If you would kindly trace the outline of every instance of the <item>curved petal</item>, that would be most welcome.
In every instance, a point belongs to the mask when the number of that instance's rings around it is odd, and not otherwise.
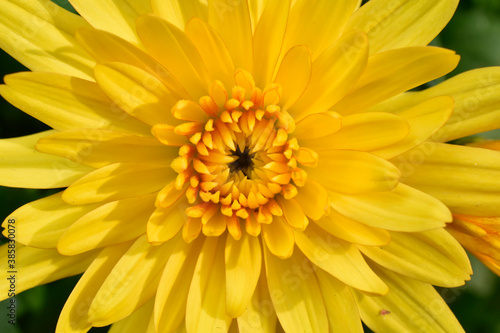
[[[16,293],[20,293],[31,288],[67,277],[79,274],[85,271],[97,254],[95,251],[76,256],[64,256],[60,254],[54,249],[40,249],[17,245],[16,248],[16,262],[15,266],[16,274]],[[4,264],[1,271],[7,272],[8,252],[8,244],[3,244],[0,248],[1,253],[0,258]],[[9,290],[10,282],[6,277],[0,280],[0,287],[4,290]],[[0,298],[2,300],[8,298],[8,293],[4,293]]]
[[[154,247],[148,243],[146,235],[142,235],[134,243],[120,259],[113,268],[97,292],[89,308],[88,317],[93,326],[105,326],[115,322],[128,316],[144,304],[155,295],[160,279],[161,273],[180,236],[162,245]]]
[[[132,162],[145,162],[155,164],[170,164],[175,157],[178,156],[178,152],[160,143],[155,138],[126,134],[118,132],[101,130],[89,130],[84,129],[80,130],[65,131],[45,136],[37,142],[36,147],[38,151],[67,158],[73,161],[93,167],[98,168],[111,164],[121,162],[125,163]]]
[[[452,218],[451,213],[445,205],[435,198],[401,183],[394,190],[385,192],[372,193],[353,195],[330,193],[332,207],[347,217],[370,226],[397,231],[412,232],[429,230],[445,226],[445,222],[451,222]]]
[[[62,200],[62,191],[55,194],[29,203],[19,208],[11,214],[9,216],[2,225],[5,229],[2,233],[8,238],[8,230],[7,223],[8,219],[15,219],[17,228],[22,229],[22,232],[16,234],[16,241],[21,244],[38,248],[55,248],[59,239],[72,224],[82,216],[98,207],[96,204],[90,205],[73,206],[68,204]]]
[[[325,188],[321,185],[315,181],[307,180],[304,186],[298,188],[298,192],[295,198],[298,202],[307,216],[313,220],[317,220],[323,216],[327,212],[328,208],[328,194]]]
[[[35,150],[35,144],[41,138],[49,134],[55,133],[55,131],[47,131],[40,133],[17,138],[7,139],[0,140],[0,185],[12,187],[35,188],[58,188],[68,186],[83,176],[95,169],[71,161],[65,158],[39,152]]]
[[[189,95],[174,76],[148,54],[121,38],[110,33],[103,31],[92,29],[79,29],[76,33],[76,37],[78,41],[89,54],[100,63],[107,62],[120,62],[135,66],[145,71],[154,76],[163,83],[169,90],[172,95],[177,99],[189,99]]]
[[[214,28],[213,28],[205,22],[197,18],[193,18],[187,23],[185,32],[197,49],[207,67],[209,78],[210,76],[210,81],[220,80],[227,88],[234,86],[234,65],[228,50],[221,37]]]
[[[296,45],[307,45],[311,52],[314,59],[337,40],[344,29],[345,25],[355,8],[357,0],[337,0],[321,1],[299,0],[294,3],[290,14],[290,18],[287,28],[287,32],[283,51],[286,52],[292,47]]]
[[[327,49],[313,61],[311,80],[304,93],[296,103],[291,107],[290,111],[298,120],[308,114],[326,111],[343,97],[354,85],[361,75],[366,65],[368,56],[368,40],[365,34],[358,31],[354,31],[345,34],[334,44]]]
[[[264,241],[267,245],[267,249],[274,255],[278,257],[283,259],[288,258],[292,255],[294,248],[295,242],[294,237],[293,230],[283,217],[274,216],[273,221],[269,224],[262,224],[262,233]]]
[[[376,54],[369,58],[366,68],[359,80],[347,95],[330,110],[344,115],[362,112],[375,105],[385,100],[423,84],[443,76],[453,70],[457,65],[460,57],[450,50],[434,47],[410,47],[399,49],[391,50]]]
[[[199,52],[183,31],[170,23],[152,15],[146,15],[141,17],[137,21],[137,31],[141,40],[149,54],[167,69],[176,78],[196,101],[201,97],[208,94],[209,81],[207,68]]]
[[[34,71],[44,71],[70,75],[86,79],[92,79],[92,67],[96,64],[82,49],[77,43],[73,35],[77,28],[89,26],[84,20],[49,1],[25,1],[17,0],[13,1],[1,0],[0,5],[2,9],[0,13],[0,47],[30,69]]]
[[[226,280],[226,312],[230,317],[235,318],[239,317],[245,310],[248,307],[255,290],[261,272],[262,260],[261,246],[258,238],[242,232],[242,236],[238,241],[231,237],[226,237],[225,256]]]
[[[274,82],[282,86],[282,94],[280,98],[280,103],[284,110],[288,110],[301,96],[309,84],[312,72],[312,61],[310,52],[307,46],[301,45],[292,48],[285,54],[283,59],[280,64]]]
[[[312,139],[304,138],[300,141],[301,145],[312,149],[317,152],[333,149],[342,149],[357,150],[369,152],[392,145],[406,138],[410,130],[408,122],[400,116],[383,112],[375,112],[371,113],[364,113],[349,115],[341,118],[341,128],[336,132],[327,137]]]
[[[372,227],[348,218],[332,209],[329,214],[314,222],[322,229],[336,237],[351,243],[363,245],[378,246],[386,245],[390,243],[391,239],[389,232],[383,229]]]
[[[423,102],[416,106],[399,113],[399,115],[405,119],[410,126],[410,132],[404,139],[389,146],[371,152],[386,159],[389,159],[401,154],[422,143],[435,133],[446,123],[453,111],[454,107],[454,100],[449,96],[440,96]]]
[[[182,241],[179,242],[169,258],[163,272],[155,298],[154,315],[155,325],[157,332],[174,332],[183,321],[186,314],[186,310],[187,300],[192,278],[203,243],[203,237],[199,237],[191,243],[186,243]]]
[[[4,78],[6,86],[0,84],[0,93],[8,101],[28,114],[38,119],[53,128],[61,131],[78,128],[112,130],[129,133],[140,134],[150,134],[150,129],[144,124],[129,116],[112,102],[102,91],[96,83],[72,77],[51,73],[33,73],[28,72],[8,75]]]
[[[159,16],[177,26],[179,29],[184,30],[186,22],[195,17],[200,18],[207,22],[208,16],[208,10],[207,1],[199,0],[151,0],[151,4],[153,11],[153,13]]]
[[[296,231],[295,234],[297,246],[311,262],[335,277],[344,283],[355,288],[371,294],[375,294],[382,295],[388,293],[388,288],[377,276],[366,263],[363,257],[355,245],[350,244],[326,233],[321,229],[312,223],[304,232]]]
[[[445,203],[454,213],[478,216],[500,216],[500,205],[498,205],[500,198],[500,152],[486,149],[428,142],[424,145],[418,146],[404,155],[394,159],[394,163],[403,171],[402,182],[426,192]]]
[[[277,318],[269,291],[266,275],[264,273],[264,266],[262,267],[260,277],[250,303],[249,303],[245,312],[237,318],[239,332],[244,333],[276,333]]]
[[[84,204],[105,201],[111,201],[153,193],[159,191],[163,186],[171,181],[175,173],[170,167],[163,165],[155,165],[136,163],[115,163],[99,169],[89,174],[75,182],[64,191],[62,199],[71,204]]]
[[[154,325],[154,319],[152,314],[153,310],[154,303],[154,299],[151,300],[134,312],[129,316],[117,322],[113,323],[108,333],[135,333],[139,332],[150,333],[156,333]]]
[[[432,285],[404,277],[385,269],[374,267],[374,271],[379,275],[390,288],[390,292],[384,296],[372,297],[361,293],[353,289],[352,291],[358,305],[363,322],[374,331],[381,332],[392,332],[421,331],[433,333],[457,332],[464,332],[464,331],[448,306]]]
[[[293,136],[300,140],[304,139],[307,142],[312,139],[312,140],[320,138],[324,140],[324,137],[331,135],[335,133],[340,130],[343,126],[342,118],[338,113],[328,111],[324,112],[311,114],[305,117],[296,123],[296,127],[293,133]]]
[[[187,201],[166,208],[158,207],[151,215],[147,223],[147,227],[148,241],[154,245],[158,245],[171,239],[179,232],[186,222],[188,218],[185,213],[185,209],[187,206]]]
[[[290,0],[269,0],[255,29],[253,37],[253,68],[252,73],[257,85],[261,87],[265,87],[270,83],[275,70],[282,47],[283,41],[285,34],[290,6]]]
[[[187,331],[190,333],[214,333],[220,331],[227,332],[231,323],[232,319],[226,315],[225,306],[226,302],[224,257],[225,241],[224,237],[207,237],[197,261],[196,266],[189,290],[186,311],[186,319]]]
[[[229,2],[225,0],[210,0],[208,3],[208,21],[211,26],[216,29],[221,36],[226,45],[233,60],[235,68],[241,68],[248,71],[252,71],[252,65],[253,61],[252,56],[253,52],[252,41],[252,27],[249,10],[248,1],[233,1]]]
[[[113,62],[113,63],[98,64],[95,68],[94,73],[98,84],[106,95],[116,103],[116,105],[133,117],[143,122],[152,126],[163,123],[171,124],[175,124],[176,120],[169,111],[173,106],[177,102],[162,82],[157,79],[152,75],[141,69],[129,64]]]
[[[458,242],[447,232],[443,228],[439,229],[417,233],[413,233],[391,232],[391,243],[383,247],[369,246],[357,246],[362,253],[380,265],[400,274],[427,283],[443,287],[456,287],[464,284],[466,280],[470,280],[470,276],[472,269],[466,264],[467,272],[462,268],[464,263],[468,262],[468,258],[465,252]]]
[[[141,15],[152,12],[149,1],[135,0],[70,0],[71,3],[81,16],[95,28],[109,32],[114,34],[137,45],[140,45],[135,28],[136,19]]]
[[[497,129],[500,121],[500,97],[497,92],[500,87],[500,67],[490,67],[488,68],[476,69],[460,74],[433,87],[420,92],[415,92],[405,93],[393,98],[370,109],[369,111],[380,111],[398,113],[408,109],[427,100],[438,96],[449,95],[454,99],[455,103],[454,111],[447,123],[433,135],[432,140],[440,142],[444,142],[495,129]]]
[[[394,189],[398,184],[400,176],[400,172],[396,166],[386,160],[372,154],[360,151],[342,150],[327,150],[319,153],[319,157],[318,166],[311,170],[308,174],[309,178],[316,181],[329,190],[345,193],[350,193],[354,194],[359,193],[388,191]]]
[[[371,0],[355,12],[347,25],[346,30],[350,29],[364,31],[368,36],[370,40],[370,55],[387,50],[411,46],[424,46],[431,42],[445,26],[451,18],[455,11],[458,4],[458,0],[422,0],[418,1],[398,0]]]
[[[300,251],[296,251],[290,258],[286,259],[278,258],[265,247],[264,253],[266,273],[269,291],[276,313],[285,332],[307,332],[324,333],[328,332],[328,322],[326,310],[324,305],[320,287],[316,278],[313,268],[307,259]]]
[[[328,319],[330,328],[330,332],[339,332],[360,333],[364,332],[355,300],[348,286],[338,280],[328,273],[318,268],[314,270],[320,286],[328,315]]]
[[[103,249],[92,262],[78,282],[66,302],[60,314],[56,329],[56,333],[81,333],[86,332],[93,326],[88,319],[88,310],[102,284],[108,276],[112,269],[126,251],[130,247],[131,243],[127,243]]]
[[[154,195],[144,197],[127,199],[111,202],[103,205],[81,217],[69,227],[59,240],[57,246],[59,253],[66,255],[74,255],[94,249],[122,243],[134,239],[138,237],[146,232],[146,222],[154,210]]]

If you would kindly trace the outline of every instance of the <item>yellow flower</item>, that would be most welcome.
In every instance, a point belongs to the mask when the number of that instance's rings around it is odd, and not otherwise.
[[[86,332],[93,326],[113,325],[111,332],[276,332],[362,332],[361,320],[377,332],[457,332],[464,331],[433,286],[460,287],[473,274],[464,249],[445,229],[454,214],[500,217],[500,152],[442,143],[499,127],[496,89],[500,76],[499,68],[470,71],[423,92],[405,92],[453,71],[460,58],[453,51],[427,46],[451,18],[458,0],[373,0],[359,9],[360,1],[260,0],[150,0],[71,0],[81,17],[67,12],[47,0],[1,0],[0,45],[34,72],[8,75],[0,92],[7,101],[54,128],[39,134],[0,141],[0,185],[16,187],[67,189],[19,208],[6,219],[4,234],[9,237],[9,224],[17,227],[17,292],[68,276],[84,272],[63,309],[55,332]],[[1,248],[2,266],[7,262],[8,243]],[[8,279],[1,278],[2,291],[8,289]]]

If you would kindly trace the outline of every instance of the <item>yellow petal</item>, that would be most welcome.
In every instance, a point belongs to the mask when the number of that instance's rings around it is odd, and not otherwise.
[[[328,209],[329,200],[328,198],[328,194],[324,187],[318,183],[310,180],[307,180],[304,186],[298,188],[298,192],[295,198],[301,206],[304,212],[309,218],[313,220],[317,220],[323,216]]]
[[[150,333],[156,333],[152,313],[153,308],[154,304],[154,299],[152,299],[129,316],[119,321],[114,323],[109,330],[108,333],[135,333],[139,332]]]
[[[273,216],[273,221],[269,224],[262,224],[262,232],[263,238],[266,244],[269,251],[276,256],[283,259],[288,258],[292,255],[294,249],[295,241],[294,237],[293,230],[283,217]]]
[[[167,208],[157,208],[150,217],[147,223],[147,229],[148,241],[154,245],[160,244],[171,239],[180,231],[187,219],[184,210],[183,205],[174,205]]]
[[[411,46],[423,46],[432,41],[450,20],[458,4],[458,0],[423,0],[419,1],[393,0],[373,0],[356,11],[347,25],[346,30],[352,29],[364,31],[368,36],[370,40],[370,53],[373,54],[387,50]]]
[[[468,265],[468,271],[464,271],[456,261],[464,263],[469,262],[466,253],[457,241],[442,228],[435,230],[417,233],[411,233],[391,232],[391,243],[383,247],[369,246],[358,246],[362,253],[380,265],[405,276],[431,284],[443,287],[456,287],[464,284],[464,280],[470,280],[471,269]]]
[[[97,1],[72,0],[71,3],[80,15],[96,29],[103,30],[114,34],[128,41],[138,45],[140,44],[135,29],[135,22],[139,15],[151,12],[151,6],[148,2],[137,0],[101,0]]]
[[[155,138],[132,135],[117,132],[101,130],[73,130],[53,134],[41,138],[35,146],[38,151],[64,157],[76,162],[96,168],[119,162],[149,162],[155,164],[170,164],[172,159],[177,156],[178,150],[169,148],[159,142]]]
[[[453,332],[464,332],[459,323],[442,298],[432,286],[397,274],[385,269],[374,267],[374,270],[384,281],[389,286],[390,290],[388,294],[384,296],[372,297],[359,292],[353,289],[352,291],[358,305],[363,322],[374,331],[381,332],[398,332],[419,331],[436,333]]]
[[[198,237],[196,240],[189,244],[182,241],[178,243],[168,260],[161,278],[156,296],[154,311],[155,325],[157,332],[172,332],[183,323],[186,312],[187,298],[198,256],[202,248],[204,237]]]
[[[122,132],[138,134],[149,134],[149,127],[129,116],[115,105],[101,90],[96,83],[72,77],[51,73],[16,73],[5,77],[6,86],[0,86],[0,92],[5,99],[15,106],[53,128],[61,131],[78,128],[115,130]]]
[[[77,28],[89,26],[86,22],[78,16],[65,10],[49,1],[3,1],[1,3],[2,9],[0,16],[0,47],[31,70],[36,71],[56,72],[61,74],[70,75],[86,79],[92,79],[92,67],[96,64],[82,49],[77,43],[73,35]]]
[[[163,269],[180,236],[160,246],[154,247],[148,243],[146,235],[139,237],[115,265],[102,285],[93,300],[88,313],[89,319],[93,326],[105,326],[124,318],[132,313],[144,304],[155,295]]]
[[[60,254],[54,249],[40,249],[18,245],[16,247],[16,263],[7,268],[9,258],[8,243],[0,246],[2,265],[0,267],[5,273],[0,281],[0,287],[8,291],[10,287],[10,282],[6,277],[8,271],[16,270],[16,286],[15,290],[16,294],[34,287],[67,277],[79,274],[85,271],[97,254],[95,251],[76,256],[64,256]],[[8,298],[8,293],[3,293],[0,297],[1,300]]]
[[[289,259],[281,259],[272,254],[266,246],[264,252],[266,273],[269,290],[273,305],[284,331],[292,333],[305,332],[325,333],[328,332],[328,322],[327,315],[320,288],[312,267],[307,258],[298,250]]]
[[[410,127],[410,133],[406,138],[392,145],[373,151],[375,155],[380,156],[386,159],[392,158],[420,144],[426,140],[444,125],[452,113],[454,108],[454,102],[452,98],[448,96],[440,96],[426,101],[414,107],[401,112],[399,115],[408,121]]]
[[[145,71],[154,76],[164,84],[175,98],[180,99],[188,99],[189,95],[172,74],[145,52],[117,36],[103,31],[92,29],[79,29],[76,33],[76,37],[78,41],[89,54],[100,63],[107,62],[120,62],[135,66]]]
[[[81,178],[66,189],[63,194],[63,200],[71,204],[84,204],[105,201],[111,201],[153,193],[160,190],[162,186],[172,180],[175,172],[165,165],[156,165],[136,163],[115,163],[99,169]]]
[[[0,140],[0,185],[12,187],[35,188],[58,188],[67,186],[93,170],[92,168],[71,161],[65,158],[39,152],[35,150],[35,144],[41,138],[47,135],[55,133],[55,131],[47,131],[36,134],[17,138]]]
[[[472,70],[458,75],[424,91],[402,94],[371,109],[375,111],[393,112],[398,113],[431,98],[439,96],[448,95],[454,99],[455,105],[453,113],[448,121],[432,138],[435,141],[444,142],[491,130],[498,128],[498,123],[500,120],[500,102],[496,93],[500,87],[500,68],[496,67],[487,68]]]
[[[323,298],[328,315],[328,319],[330,328],[330,332],[339,332],[362,333],[363,330],[356,303],[350,290],[346,285],[335,278],[331,275],[321,269],[317,268],[315,272],[317,278],[323,295]]]
[[[143,70],[132,65],[121,63],[106,63],[95,66],[95,73],[96,81],[105,93],[121,108],[133,117],[145,123],[153,126],[160,123],[166,123],[175,124],[175,121],[170,112],[165,111],[170,110],[176,101],[164,85],[153,76]]]
[[[454,51],[435,47],[410,47],[399,49],[391,50],[377,54],[369,58],[366,68],[359,80],[348,94],[347,96],[334,106],[331,110],[339,113],[343,115],[361,112],[389,98],[440,77],[448,73],[455,68],[458,63],[459,58]]]
[[[295,231],[296,242],[298,247],[311,262],[346,284],[363,291],[373,294],[383,295],[388,291],[387,287],[376,275],[367,264],[358,249],[353,245],[336,238],[326,233],[321,229],[312,223],[304,232],[299,231]]]
[[[78,282],[66,302],[60,314],[56,329],[56,333],[84,333],[88,331],[92,325],[88,320],[87,314],[92,301],[97,293],[102,284],[109,274],[114,266],[131,245],[130,243],[125,243],[116,246],[108,247],[102,250],[92,262]]]
[[[299,203],[294,198],[286,199],[278,195],[277,200],[283,211],[283,214],[286,220],[291,227],[301,230],[304,230],[307,226],[309,222],[308,218],[303,211]]]
[[[97,248],[104,247],[125,242],[134,239],[138,237],[146,232],[146,222],[154,210],[154,194],[140,198],[135,198],[116,201],[105,204],[83,216],[74,222],[59,240],[57,247],[60,253],[66,255],[74,255],[88,251]]]
[[[397,231],[412,232],[429,230],[445,226],[445,222],[451,222],[452,218],[450,212],[446,206],[438,200],[431,196],[401,183],[394,190],[385,192],[361,194],[357,195],[347,195],[335,193],[330,193],[332,202],[332,207],[347,217],[370,226]]]
[[[394,144],[404,139],[409,134],[409,125],[402,117],[384,112],[374,112],[372,113],[364,113],[349,115],[342,118],[341,129],[327,137],[312,139],[305,137],[301,140],[301,145],[312,149],[318,152],[323,150],[338,149],[342,149],[359,150],[369,152]]]
[[[293,131],[293,136],[300,140],[302,139],[307,140],[322,138],[330,135],[335,133],[342,128],[342,118],[338,113],[327,111],[329,112],[324,112],[311,114],[302,119],[296,123],[296,127],[294,133]]]
[[[236,69],[241,68],[248,71],[252,71],[252,65],[253,61],[252,56],[252,27],[249,12],[248,1],[229,2],[225,0],[214,0],[209,2],[208,7],[208,12],[209,24],[216,29],[221,36],[228,49]]]
[[[241,333],[276,333],[276,325],[277,319],[276,315],[269,292],[266,275],[264,273],[264,268],[263,268],[258,282],[250,303],[243,314],[237,318],[238,327]]]
[[[391,237],[389,233],[385,230],[369,226],[346,217],[332,209],[329,214],[320,219],[315,222],[319,227],[334,236],[351,243],[364,245],[381,246],[389,244]]]
[[[210,25],[198,18],[193,18],[187,23],[185,32],[197,49],[206,65],[208,72],[211,81],[218,80],[222,82],[227,88],[234,86],[234,66],[229,52],[220,35]]]
[[[248,307],[255,290],[261,272],[262,260],[262,256],[260,244],[258,238],[243,232],[240,239],[236,240],[232,237],[227,237],[226,241],[225,252],[226,286],[226,311],[227,315],[233,318],[239,317],[245,310]]]
[[[444,202],[454,213],[478,216],[500,216],[500,201],[500,152],[485,149],[428,142],[393,160],[403,172],[402,182],[426,192]]]
[[[224,257],[225,241],[224,237],[207,237],[197,261],[187,300],[186,315],[187,332],[192,333],[213,333],[222,331],[227,333],[232,319],[226,315],[225,306],[226,302]]]
[[[270,83],[275,70],[285,34],[290,6],[290,0],[269,0],[256,26],[253,37],[253,76],[256,82],[257,86],[264,87]]]
[[[290,111],[295,115],[302,117],[308,114],[325,111],[341,99],[352,87],[359,78],[363,71],[366,65],[368,54],[368,40],[365,34],[358,31],[346,33],[338,41],[327,49],[313,62],[311,80],[303,95],[300,98],[293,106]]]
[[[21,244],[39,248],[55,248],[59,239],[70,226],[78,219],[82,216],[98,207],[98,205],[73,206],[68,204],[61,199],[62,191],[53,195],[29,203],[19,208],[11,214],[9,216],[2,225],[6,229],[2,232],[7,238],[8,234],[8,219],[14,219],[17,228],[23,231],[16,234],[16,241]]]
[[[308,176],[316,181],[326,188],[338,192],[355,194],[355,193],[378,192],[392,190],[397,186],[400,175],[399,170],[391,163],[383,159],[369,153],[359,151],[343,150],[330,150],[319,153],[319,162],[317,167],[308,172]]]
[[[293,6],[290,15],[284,46],[284,52],[288,51],[290,47],[297,45],[307,45],[311,51],[313,58],[315,58],[322,52],[337,40],[342,32],[347,21],[354,11],[357,1],[353,0],[346,0],[342,1],[334,0],[313,2],[306,0],[297,0]]]
[[[184,30],[185,24],[188,24],[192,18],[200,18],[205,21],[207,20],[208,12],[207,2],[196,0],[151,0],[151,4],[154,14],[155,14],[175,25],[180,29]]]
[[[195,100],[207,94],[209,82],[207,69],[199,53],[196,48],[183,31],[172,24],[149,14],[138,19],[137,24],[137,30],[142,42],[149,54],[153,57],[169,71],[176,78]]]
[[[312,63],[310,51],[305,45],[299,45],[291,48],[285,55],[280,65],[274,81],[283,88],[282,94],[280,98],[280,105],[286,110],[296,102],[305,90],[309,83],[312,71]]]

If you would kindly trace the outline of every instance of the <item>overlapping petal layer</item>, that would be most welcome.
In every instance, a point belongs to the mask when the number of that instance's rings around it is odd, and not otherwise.
[[[0,14],[1,45],[33,70],[49,73],[23,73],[7,76],[0,92],[13,105],[53,127],[54,131],[0,141],[1,185],[37,188],[67,187],[62,192],[23,206],[10,215],[19,221],[19,255],[25,264],[21,290],[70,275],[84,273],[62,311],[56,332],[86,332],[93,326],[113,325],[110,332],[301,332],[362,331],[361,319],[375,331],[404,331],[420,329],[431,332],[461,332],[459,324],[432,286],[461,286],[472,274],[466,254],[452,235],[498,273],[498,223],[489,216],[498,215],[499,152],[437,143],[498,127],[496,69],[472,71],[423,92],[406,91],[450,72],[459,60],[453,51],[426,46],[446,24],[458,3],[454,0],[431,1],[373,0],[359,9],[360,1],[191,0],[145,1],[135,0],[71,1],[81,18],[43,0],[35,0],[30,4],[15,0],[0,0],[7,10]],[[31,34],[16,29],[24,19],[28,30],[40,23],[47,29]]]

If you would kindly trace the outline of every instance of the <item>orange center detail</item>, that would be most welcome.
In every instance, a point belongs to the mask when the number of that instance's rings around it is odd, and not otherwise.
[[[257,236],[260,232],[260,223],[271,223],[274,216],[280,216],[284,213],[277,201],[293,198],[297,193],[297,186],[303,186],[306,179],[306,172],[297,166],[296,152],[300,149],[296,138],[288,138],[295,126],[292,117],[278,106],[281,88],[277,85],[272,85],[263,90],[256,88],[251,75],[241,69],[235,73],[237,85],[232,89],[232,95],[230,99],[224,85],[217,81],[212,85],[210,95],[201,98],[199,103],[182,100],[174,106],[172,112],[176,119],[187,121],[177,126],[159,125],[154,127],[153,132],[163,143],[180,146],[179,155],[170,165],[178,174],[174,186],[176,190],[185,194],[190,205],[184,212],[191,219],[198,219],[206,236],[218,236],[227,229],[236,240],[241,236],[241,223],[245,223],[246,229],[249,234]],[[156,205],[165,206],[165,201],[171,201],[172,189],[160,192]],[[175,135],[185,137],[186,143],[181,145]]]

